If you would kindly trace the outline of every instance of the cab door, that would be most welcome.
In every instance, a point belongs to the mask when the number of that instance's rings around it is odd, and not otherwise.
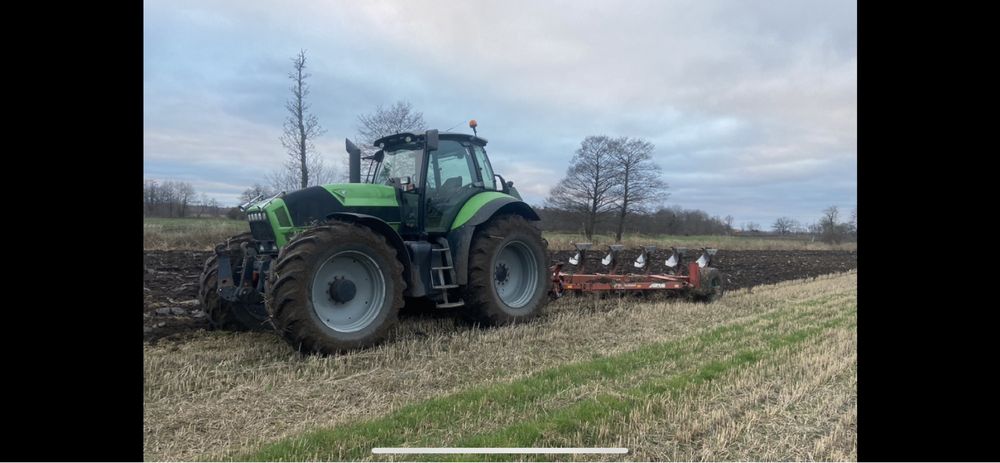
[[[440,140],[438,149],[430,153],[427,169],[425,211],[425,228],[428,233],[447,233],[453,221],[461,208],[470,197],[484,190],[483,182],[479,177],[479,172],[469,144],[453,140]]]

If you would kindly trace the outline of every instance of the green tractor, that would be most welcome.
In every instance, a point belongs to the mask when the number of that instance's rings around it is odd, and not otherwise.
[[[296,349],[305,352],[334,353],[373,345],[385,340],[406,300],[427,299],[439,308],[455,308],[477,322],[490,325],[527,321],[538,315],[548,301],[547,245],[537,225],[538,215],[522,200],[512,184],[494,173],[484,148],[488,141],[478,136],[429,130],[422,134],[400,133],[376,140],[377,152],[362,159],[370,161],[365,181],[361,182],[361,150],[347,139],[350,183],[315,186],[252,201],[240,207],[247,213],[251,232],[230,238],[206,261],[200,282],[200,299],[212,327],[235,330],[274,328]]]

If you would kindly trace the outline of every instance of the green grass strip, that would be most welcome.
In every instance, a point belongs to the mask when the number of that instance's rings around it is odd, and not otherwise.
[[[731,370],[769,358],[779,349],[800,344],[830,329],[849,325],[854,318],[852,313],[825,321],[817,326],[810,327],[787,334],[766,337],[769,349],[754,349],[738,352],[723,360],[709,362],[692,371],[668,377],[651,379],[615,395],[602,394],[557,410],[541,418],[524,422],[498,430],[471,436],[450,445],[456,447],[522,447],[547,446],[544,442],[553,435],[571,435],[582,431],[584,423],[592,425],[600,421],[611,422],[613,418],[623,416],[646,403],[650,397],[666,394],[676,396],[689,387],[713,380]],[[538,456],[526,455],[450,455],[416,456],[414,460],[479,461],[491,461],[517,459],[521,460],[538,458],[551,459],[551,455]]]

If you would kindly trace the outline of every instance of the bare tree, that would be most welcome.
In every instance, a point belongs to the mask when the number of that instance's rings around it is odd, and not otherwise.
[[[822,240],[827,243],[838,244],[843,240],[844,236],[849,230],[849,225],[845,223],[839,223],[839,209],[835,206],[831,206],[825,209],[818,225],[821,233]]]
[[[825,224],[836,225],[839,217],[839,211],[838,207],[834,205],[829,207],[823,211],[823,215],[821,219],[821,224],[827,225]]]
[[[636,138],[621,137],[611,140],[612,155],[619,182],[612,192],[616,202],[617,214],[616,243],[621,241],[626,219],[629,214],[635,212],[646,212],[649,207],[662,202],[668,195],[663,192],[668,186],[660,177],[661,171],[659,166],[652,161],[653,144],[645,140]]]
[[[856,236],[857,234],[857,205],[852,210],[849,223],[848,222],[850,233]]]
[[[212,197],[207,205],[209,209],[211,217],[215,217],[219,215],[219,206],[218,200]]]
[[[177,185],[177,194],[180,207],[179,216],[183,218],[187,216],[189,206],[195,201],[196,194],[194,189],[190,183],[182,182]]]
[[[787,217],[780,217],[776,219],[772,226],[774,232],[780,235],[785,235],[791,233],[800,226],[797,221],[791,218]]]
[[[209,201],[209,197],[206,193],[202,193],[199,198],[196,204],[196,217],[200,218],[207,213]]]
[[[241,195],[241,204],[252,200],[260,196],[267,197],[272,196],[275,192],[271,189],[265,186],[258,183],[255,183],[253,186],[244,191]]]
[[[164,181],[160,186],[158,193],[159,198],[160,214],[165,214],[164,217],[174,217],[177,209],[177,195],[176,182],[172,181]]]
[[[425,124],[422,112],[418,112],[413,109],[412,104],[407,101],[397,101],[393,106],[387,109],[380,104],[373,113],[358,115],[359,124],[358,131],[361,143],[372,145],[374,141],[385,136],[406,132],[417,132],[425,130]]]
[[[751,222],[746,222],[741,226],[742,231],[753,233],[757,233],[760,232],[760,226],[758,223],[750,221]]]
[[[155,206],[158,200],[158,192],[159,186],[157,181],[152,179],[143,179],[143,196],[144,216],[149,216],[155,214]]]
[[[726,226],[726,233],[728,234],[732,232],[733,230],[733,225],[734,219],[731,215],[727,215],[724,219],[724,222]]]
[[[297,190],[301,188],[300,178],[297,171],[289,168],[285,168],[274,171],[266,176],[266,180],[270,189],[276,192],[285,191],[285,192]],[[337,182],[336,173],[325,165],[319,157],[311,155],[307,161],[307,166],[311,185],[320,185]]]
[[[379,104],[373,112],[358,116],[358,133],[359,141],[358,145],[365,156],[374,153],[377,149],[374,145],[375,141],[382,137],[404,132],[418,133],[426,130],[426,124],[423,118],[423,113],[415,110],[409,101],[398,101],[387,109]],[[341,159],[340,163],[346,180],[348,160],[346,153]]]
[[[614,210],[617,199],[613,191],[618,182],[618,173],[615,167],[615,158],[612,148],[612,140],[606,136],[587,136],[572,159],[566,175],[551,191],[546,202],[554,207],[579,213],[584,216],[584,233],[588,239],[592,239],[596,223],[602,214]]]
[[[305,188],[311,183],[318,183],[315,174],[310,175],[310,168],[315,169],[317,165],[322,165],[322,161],[316,152],[313,140],[326,132],[320,125],[316,116],[309,111],[311,106],[307,101],[310,90],[305,80],[312,75],[305,72],[306,66],[305,50],[300,50],[297,56],[292,59],[293,69],[288,76],[293,82],[290,88],[292,96],[286,103],[285,107],[288,112],[288,116],[283,124],[284,132],[280,139],[287,152],[289,159],[285,165],[284,170],[296,174],[298,181],[299,188]]]

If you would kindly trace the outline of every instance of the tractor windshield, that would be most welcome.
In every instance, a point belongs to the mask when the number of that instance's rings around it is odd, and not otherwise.
[[[417,174],[417,161],[422,152],[421,147],[411,146],[389,151],[385,151],[382,163],[378,168],[376,176],[373,183],[380,184],[392,184],[390,179],[395,178],[410,177],[411,181],[415,181]]]

